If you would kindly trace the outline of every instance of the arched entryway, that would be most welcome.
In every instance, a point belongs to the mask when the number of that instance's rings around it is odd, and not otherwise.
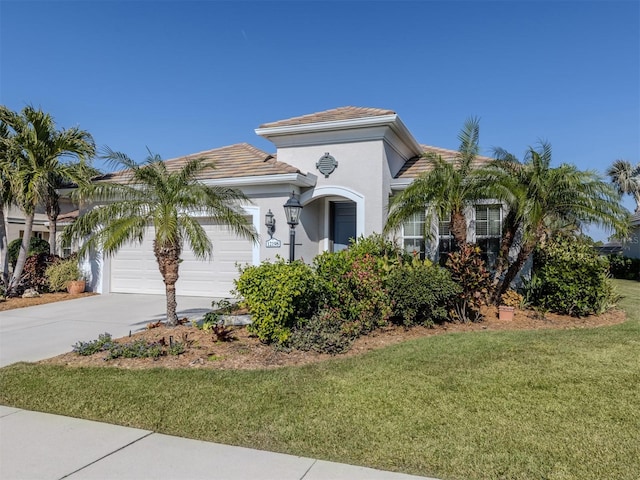
[[[323,220],[320,230],[320,236],[323,241],[321,250],[339,251],[347,247],[351,238],[356,238],[364,233],[364,196],[350,189],[334,186],[326,186],[313,189],[301,195],[300,201],[304,205],[317,201],[321,202],[320,209]]]

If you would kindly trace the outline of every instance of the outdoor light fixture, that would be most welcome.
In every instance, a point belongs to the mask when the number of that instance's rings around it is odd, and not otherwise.
[[[273,235],[275,231],[275,226],[276,222],[273,214],[270,209],[269,209],[267,213],[265,215],[265,226],[267,227],[267,231],[270,236],[270,238],[273,238]]]
[[[290,197],[284,205],[285,213],[288,225],[290,226],[290,256],[289,261],[293,263],[295,255],[295,228],[299,223],[300,214],[303,207],[296,197],[294,192],[292,192]]]

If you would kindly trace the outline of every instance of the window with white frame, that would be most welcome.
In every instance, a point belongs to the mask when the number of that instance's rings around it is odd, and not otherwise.
[[[451,216],[449,212],[446,216],[439,218],[438,227],[438,257],[441,264],[445,263],[449,253],[453,251],[453,238],[450,229]]]
[[[403,222],[403,243],[405,251],[414,255],[418,255],[421,259],[425,258],[425,212],[420,212],[413,215]]]
[[[496,261],[500,246],[502,231],[502,210],[501,205],[475,205],[475,229],[476,243],[482,251],[483,256],[488,265],[494,265]]]

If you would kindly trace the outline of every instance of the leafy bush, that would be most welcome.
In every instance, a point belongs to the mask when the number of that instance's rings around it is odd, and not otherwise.
[[[29,243],[29,250],[26,256],[30,256],[42,253],[50,253],[50,246],[48,242],[38,237],[32,236]],[[12,268],[15,268],[19,254],[22,241],[23,240],[19,238],[10,242],[8,246],[8,258]]]
[[[299,320],[310,317],[314,310],[316,302],[314,274],[310,267],[299,261],[286,263],[282,258],[273,263],[265,262],[258,266],[250,266],[240,269],[240,276],[235,282],[235,291],[242,299],[241,304],[247,308],[252,316],[252,324],[248,326],[249,331],[254,334],[262,341],[268,343],[285,343],[289,337],[292,327],[297,324]]]
[[[448,307],[454,298],[461,293],[461,288],[453,281],[449,272],[443,268],[429,263],[416,262],[405,264],[391,271],[385,282],[393,305],[393,317],[401,320],[403,325],[408,326],[416,324],[424,324],[429,325],[445,321],[448,317]]]
[[[111,335],[109,333],[105,333],[99,335],[97,340],[86,342],[79,341],[71,347],[74,349],[72,351],[77,354],[83,356],[89,356],[101,351],[108,350],[113,343]]]
[[[339,310],[335,308],[330,308],[320,312],[315,315],[308,321],[301,323],[292,333],[287,345],[292,348],[304,351],[313,351],[321,353],[336,354],[343,353],[349,350],[352,344],[353,339],[343,331],[344,320],[340,316]]]
[[[452,279],[462,288],[457,296],[452,313],[453,317],[464,322],[481,320],[480,306],[487,300],[491,290],[490,274],[482,257],[480,248],[476,245],[470,244],[463,244],[459,251],[451,253],[446,262],[446,268],[450,271]]]
[[[511,307],[518,308],[522,306],[524,302],[524,296],[514,290],[508,289],[501,297],[501,305],[509,306]]]
[[[618,254],[608,255],[609,265],[609,271],[614,278],[640,281],[640,258],[630,258]]]
[[[133,342],[125,343],[110,343],[107,352],[108,352],[107,359],[126,358],[159,358],[164,352],[162,344],[158,342],[147,342],[143,340],[134,340]],[[171,353],[176,355],[179,353]],[[174,345],[180,342],[175,342]]]
[[[361,251],[352,251],[349,249],[334,253],[325,253],[316,258],[315,262],[321,309],[334,308],[339,311],[339,315],[344,321],[343,331],[349,335],[356,336],[367,333],[386,324],[392,314],[391,301],[384,285],[385,270],[383,261],[366,252],[360,256]]]
[[[39,292],[46,292],[51,290],[48,278],[46,274],[47,269],[56,264],[60,261],[60,257],[47,253],[39,253],[28,257],[25,263],[22,275],[16,293],[21,292],[30,288],[37,290]]]
[[[534,305],[550,311],[577,316],[602,313],[616,301],[614,290],[608,277],[609,263],[606,258],[598,256],[590,244],[573,239],[559,238],[538,247],[534,255],[533,275],[531,280],[525,286],[527,299]]]
[[[76,257],[63,260],[59,261],[51,265],[46,269],[45,274],[48,280],[50,290],[54,292],[61,291],[65,291],[69,282],[79,280],[82,276]]]

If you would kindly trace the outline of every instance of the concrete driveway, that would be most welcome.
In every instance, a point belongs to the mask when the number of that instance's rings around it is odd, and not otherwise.
[[[159,295],[117,294],[107,294],[0,312],[0,367],[21,361],[37,361],[70,351],[75,342],[96,339],[99,334],[107,332],[118,337],[144,329],[147,323],[164,319],[166,310],[165,296]],[[211,298],[203,297],[178,297],[178,317],[198,318],[211,309]]]

